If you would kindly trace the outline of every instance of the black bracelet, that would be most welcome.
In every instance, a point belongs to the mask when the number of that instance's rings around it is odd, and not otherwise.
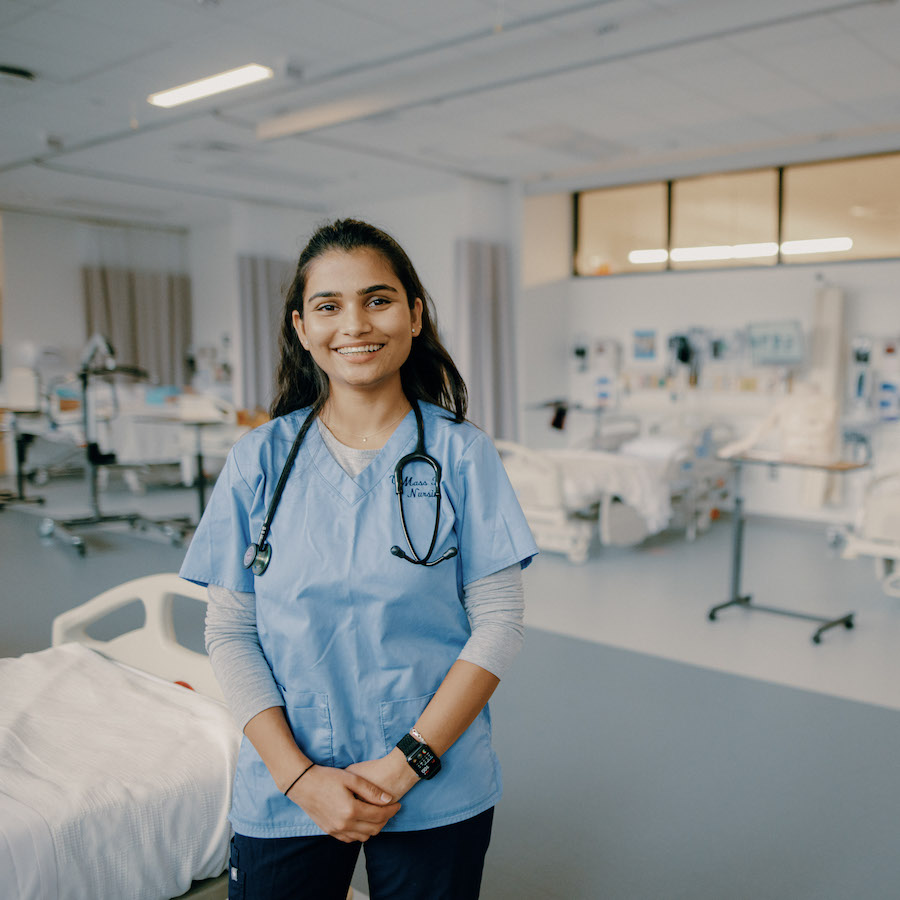
[[[289,792],[296,784],[316,763],[311,763],[308,767],[304,769],[290,785],[283,792],[284,796],[287,796]]]

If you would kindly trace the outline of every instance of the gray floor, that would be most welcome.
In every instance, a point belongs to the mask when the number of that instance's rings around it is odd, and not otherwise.
[[[634,649],[557,633],[531,623],[524,650],[492,702],[497,748],[504,765],[506,795],[498,809],[483,891],[484,900],[657,900],[842,900],[852,897],[880,900],[900,896],[898,853],[900,714],[895,710],[792,687]],[[122,531],[90,531],[86,558],[36,536],[37,509],[0,511],[0,656],[46,648],[53,615],[131,577],[177,568],[184,549]],[[549,555],[537,561],[528,582],[533,605],[568,602],[569,632],[577,627],[579,591],[595,588],[606,571],[618,586],[656,569],[663,603],[671,601],[664,585],[684,579],[684,565],[690,554],[674,549],[667,580],[665,552],[602,555],[578,570]],[[113,492],[103,501],[109,509],[138,506],[159,515],[193,511],[197,502],[189,491],[150,491],[144,498]],[[759,524],[758,539],[769,533],[797,565],[818,566],[815,546],[801,530]],[[726,642],[740,629],[774,629],[779,617],[747,617],[738,612],[733,620],[708,626],[698,616],[701,641]],[[616,632],[628,638],[627,613],[632,608],[644,631],[654,631],[648,608],[632,603],[585,628],[587,637]],[[820,668],[835,669],[854,634],[812,651],[804,634],[795,646]],[[49,509],[81,510],[80,484],[51,484]],[[202,645],[200,614],[185,609],[178,622],[181,634],[193,647]],[[748,553],[749,580],[771,561]],[[727,546],[727,531],[710,537],[709,552]],[[643,603],[651,587],[646,580],[638,593]]]

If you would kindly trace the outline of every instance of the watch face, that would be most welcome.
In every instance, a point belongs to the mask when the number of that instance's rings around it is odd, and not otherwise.
[[[431,778],[440,771],[441,765],[439,758],[426,746],[422,745],[408,757],[408,761],[422,779],[427,780]]]

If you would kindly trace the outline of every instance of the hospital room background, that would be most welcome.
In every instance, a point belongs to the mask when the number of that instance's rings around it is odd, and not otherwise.
[[[484,877],[485,900],[723,900],[885,900],[899,896],[900,584],[893,573],[900,546],[900,199],[893,183],[892,253],[842,262],[829,254],[776,263],[610,269],[591,255],[590,199],[626,184],[678,185],[679,179],[896,150],[882,143],[801,159],[746,155],[726,166],[674,163],[613,183],[591,176],[550,185],[445,172],[439,185],[312,210],[232,198],[223,217],[181,225],[149,225],[139,217],[58,214],[0,200],[0,309],[5,450],[0,489],[0,659],[48,649],[54,618],[129,579],[177,570],[205,497],[233,441],[265,418],[273,313],[304,238],[328,216],[351,215],[373,221],[399,239],[433,296],[443,333],[470,386],[473,420],[494,436],[542,552],[526,573],[526,645],[490,705],[505,785]],[[106,377],[97,368],[138,365],[119,351],[89,271],[164,271],[177,309],[190,311],[180,358],[157,363],[180,378]],[[791,454],[784,425],[801,405],[807,429],[827,426],[827,441]],[[203,608],[186,602],[174,609],[180,639],[202,652]],[[134,628],[137,614],[128,609],[109,628]],[[108,523],[65,525],[102,509]],[[353,877],[357,898],[366,894],[362,869]],[[96,375],[85,388],[77,373],[93,366]]]

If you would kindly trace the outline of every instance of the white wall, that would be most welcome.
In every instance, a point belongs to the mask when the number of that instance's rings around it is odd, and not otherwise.
[[[295,262],[310,233],[325,217],[319,214],[250,203],[233,203],[227,221],[213,225],[192,228],[189,239],[194,321],[194,342],[197,347],[214,346],[221,354],[224,334],[230,339],[230,361],[233,367],[234,402],[241,409],[245,404],[240,387],[242,383],[238,333],[240,326],[240,295],[237,260],[239,256],[250,255]]]
[[[451,190],[413,197],[360,205],[358,209],[341,210],[338,214],[362,218],[383,229],[393,236],[406,251],[434,302],[441,333],[450,352],[454,354],[455,328],[453,300],[455,290],[454,253],[455,241],[466,238],[503,242],[512,245],[512,236],[515,232],[514,214],[515,204],[514,194],[508,186],[486,181],[460,178],[458,184]]]
[[[77,223],[49,217],[16,213],[3,213],[4,264],[3,279],[3,333],[4,369],[29,364],[38,346],[58,347],[76,358],[86,340],[80,272],[83,242]]]
[[[541,403],[567,397],[568,391],[568,375],[567,362],[571,331],[568,294],[572,263],[571,236],[571,199],[567,194],[526,197],[522,205],[522,226],[520,247],[521,267],[521,285],[518,297],[518,366],[520,374],[520,433],[525,443],[534,447],[566,446],[566,436],[546,427],[552,413]]]

